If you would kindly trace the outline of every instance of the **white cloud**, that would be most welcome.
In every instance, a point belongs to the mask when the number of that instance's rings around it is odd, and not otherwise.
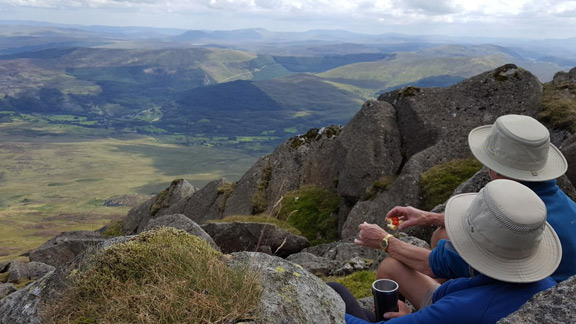
[[[568,34],[567,38],[576,36],[576,0],[0,0],[0,19],[44,20],[48,17],[57,17],[63,21],[68,14],[68,21],[82,21],[81,13],[87,15],[86,23],[91,23],[99,17],[92,16],[89,12],[105,13],[106,20],[101,20],[99,24],[144,25],[164,24],[168,27],[177,27],[203,29],[226,29],[262,27],[274,30],[302,30],[322,28],[339,29],[367,32],[376,32],[412,30],[419,33],[441,31],[486,33],[495,29],[480,26],[505,25],[505,32],[512,33],[516,26],[525,35],[527,29],[541,34],[546,31],[538,30],[540,24],[560,30],[553,35]],[[44,17],[31,14],[43,10]]]

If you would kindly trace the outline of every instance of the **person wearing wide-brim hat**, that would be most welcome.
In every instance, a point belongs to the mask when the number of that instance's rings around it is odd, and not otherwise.
[[[480,273],[472,278],[459,278],[450,280],[440,285],[433,279],[401,263],[399,276],[410,276],[411,281],[399,286],[401,293],[415,305],[420,305],[431,295],[431,304],[411,314],[404,303],[399,302],[400,312],[385,313],[385,318],[391,318],[387,323],[443,323],[494,323],[516,310],[536,293],[554,286],[557,282],[548,276],[556,270],[562,256],[562,247],[559,239],[554,230],[546,220],[547,215],[545,203],[529,188],[515,181],[501,179],[490,182],[478,194],[463,194],[452,197],[447,204],[445,214],[446,229],[455,248],[465,261]],[[346,322],[354,324],[360,323],[375,322],[375,319],[366,318],[362,319],[362,314],[346,314]],[[356,301],[341,293],[347,305],[347,309],[355,309],[349,305]]]
[[[468,137],[470,149],[476,158],[489,168],[491,179],[511,179],[522,183],[534,191],[545,202],[549,222],[556,231],[563,246],[563,257],[559,266],[552,276],[558,282],[576,274],[576,209],[576,205],[556,184],[555,178],[562,176],[567,170],[567,163],[561,152],[551,143],[548,129],[532,117],[519,115],[505,115],[498,118],[493,125],[482,126],[472,130]],[[400,230],[410,226],[439,226],[432,240],[432,251],[414,246],[397,239],[375,224],[359,224],[361,240],[356,240],[357,244],[378,248],[383,244],[391,257],[423,273],[435,278],[453,278],[473,276],[475,272],[455,250],[444,227],[444,214],[427,212],[415,208],[398,206],[389,211],[387,218],[398,217],[405,222],[399,225]],[[388,278],[398,280],[396,276],[398,272],[394,267],[395,263],[387,258],[380,264],[378,278]]]

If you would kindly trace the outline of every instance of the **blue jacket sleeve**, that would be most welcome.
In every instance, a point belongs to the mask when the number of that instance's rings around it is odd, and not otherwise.
[[[435,276],[438,278],[452,279],[464,277],[471,277],[475,275],[475,271],[465,262],[455,249],[449,240],[440,240],[436,248],[432,250],[429,256],[429,260],[430,266]]]

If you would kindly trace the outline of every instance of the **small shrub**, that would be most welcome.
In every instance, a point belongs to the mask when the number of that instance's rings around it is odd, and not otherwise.
[[[414,96],[422,90],[419,87],[409,86],[400,91],[399,93],[400,97],[405,97]]]
[[[345,286],[354,296],[357,299],[368,297],[372,296],[371,287],[372,283],[376,280],[376,273],[373,271],[358,271],[348,276],[342,277],[328,277],[322,278],[323,281],[328,282],[337,282]]]
[[[339,204],[339,196],[335,193],[326,189],[315,186],[304,186],[298,190],[289,192],[284,195],[278,215],[278,219],[285,220],[298,229],[313,245],[326,242],[334,241],[338,239],[338,217],[337,212]]]
[[[302,235],[301,231],[287,222],[275,218],[267,215],[233,215],[217,220],[208,221],[210,223],[233,222],[265,223],[275,225],[287,231],[296,235]]]
[[[446,201],[457,187],[463,182],[469,178],[482,168],[482,164],[475,159],[456,159],[445,163],[436,165],[421,175],[421,182],[424,199],[424,208],[429,211],[437,205]]]
[[[78,270],[71,273],[68,287],[60,299],[42,305],[41,314],[45,323],[144,323],[148,324],[171,323],[233,323],[239,320],[256,320],[258,315],[254,313],[258,306],[261,294],[261,287],[257,279],[257,274],[246,268],[229,268],[221,257],[221,253],[214,250],[204,241],[183,231],[170,228],[162,228],[146,232],[126,242],[114,245],[97,253]]]

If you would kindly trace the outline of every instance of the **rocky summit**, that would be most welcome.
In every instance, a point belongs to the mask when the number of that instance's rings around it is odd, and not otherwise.
[[[421,176],[433,167],[471,157],[467,142],[468,131],[478,126],[490,124],[503,114],[518,114],[538,117],[542,109],[543,85],[529,72],[510,63],[446,88],[425,88],[409,87],[382,94],[375,100],[367,101],[346,126],[328,125],[291,138],[281,145],[271,154],[261,157],[236,183],[218,178],[199,190],[183,179],[176,179],[161,193],[132,209],[119,225],[123,236],[110,240],[104,230],[94,233],[75,232],[62,234],[30,253],[30,266],[17,261],[0,263],[0,278],[8,278],[0,284],[0,323],[43,323],[38,306],[58,298],[68,274],[98,251],[160,228],[173,227],[203,239],[218,253],[228,254],[228,265],[249,264],[258,269],[265,292],[261,297],[260,314],[266,323],[343,323],[344,305],[317,277],[346,275],[362,270],[373,270],[387,254],[350,244],[359,224],[367,222],[385,226],[384,215],[395,205],[408,205],[423,208],[425,200]],[[575,281],[573,277],[558,286],[538,294],[519,310],[499,323],[573,323],[576,316],[574,295]],[[328,197],[336,197],[336,204],[323,219],[302,219],[302,211],[325,202],[325,198],[309,196],[302,188],[316,188]],[[576,164],[572,132],[549,126],[553,142],[564,151],[570,165]],[[485,170],[480,170],[452,193],[477,192],[488,180]],[[395,235],[412,243],[427,247],[430,231],[409,230]],[[568,196],[576,197],[572,172],[557,181]],[[576,69],[558,74],[552,84],[576,84]],[[330,227],[337,233],[338,240],[328,243]],[[276,218],[297,228],[267,221]],[[305,231],[312,226],[318,226],[316,232]],[[441,211],[444,205],[440,204],[434,209]],[[251,216],[259,221],[248,221]]]

